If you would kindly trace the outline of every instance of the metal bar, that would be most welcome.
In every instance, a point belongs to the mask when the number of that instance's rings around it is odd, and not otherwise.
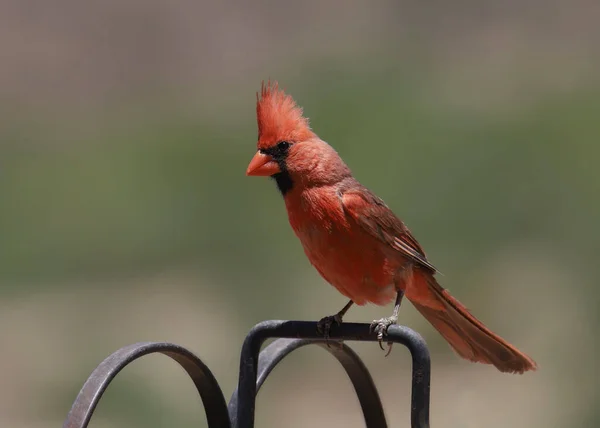
[[[260,348],[267,338],[288,338],[309,339],[314,342],[324,342],[323,338],[317,333],[317,323],[302,321],[280,321],[274,320],[259,323],[251,330],[243,344],[240,365],[240,374],[237,393],[237,416],[232,420],[234,428],[253,428],[256,397],[259,385],[257,385]],[[430,376],[430,359],[428,349],[422,337],[410,328],[403,326],[393,325],[388,328],[386,340],[406,346],[412,354],[411,428],[429,428]],[[369,324],[345,323],[340,326],[334,326],[330,333],[330,341],[338,340],[377,341],[376,336],[369,331]]]
[[[143,356],[154,353],[160,353],[168,356],[180,364],[192,379],[200,395],[205,408],[208,424],[212,428],[231,428],[225,400],[222,392],[210,369],[196,356],[185,348],[169,343],[160,343],[144,342],[123,347],[108,357],[94,370],[81,389],[64,423],[63,428],[83,428],[87,427],[94,411],[105,390],[117,374],[130,363]]]
[[[270,373],[279,362],[293,351],[301,347],[315,343],[330,353],[341,363],[352,382],[362,408],[366,426],[370,428],[387,428],[384,410],[375,385],[368,370],[358,355],[345,344],[333,343],[328,347],[322,340],[300,339],[278,339],[265,348],[259,355],[257,380],[256,385],[256,393],[258,391]],[[238,426],[237,414],[238,410],[238,395],[236,390],[232,395],[228,408],[233,427]]]

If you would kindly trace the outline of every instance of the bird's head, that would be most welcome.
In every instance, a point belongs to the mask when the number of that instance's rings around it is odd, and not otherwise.
[[[291,96],[285,94],[283,90],[279,89],[278,84],[269,82],[261,85],[261,92],[257,94],[257,114],[258,134],[257,151],[247,169],[246,174],[250,176],[269,176],[275,179],[281,193],[285,195],[297,181],[308,182],[314,182],[333,179],[332,174],[340,164],[343,168],[347,169],[333,148],[321,140],[310,128],[308,119],[303,116],[303,111],[296,103]]]

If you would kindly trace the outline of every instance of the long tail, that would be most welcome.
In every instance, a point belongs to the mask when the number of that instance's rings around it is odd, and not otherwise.
[[[417,309],[437,330],[460,356],[471,361],[492,364],[501,372],[520,373],[537,369],[537,364],[532,359],[491,331],[481,322],[470,313],[466,307],[448,293],[444,288],[440,286],[431,274],[421,271],[416,271],[413,276],[413,281],[407,287],[405,294]]]

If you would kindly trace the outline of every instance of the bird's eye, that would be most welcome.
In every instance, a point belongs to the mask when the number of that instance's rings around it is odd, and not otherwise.
[[[288,149],[290,145],[290,143],[286,141],[282,141],[277,144],[277,148],[282,151],[284,151]]]

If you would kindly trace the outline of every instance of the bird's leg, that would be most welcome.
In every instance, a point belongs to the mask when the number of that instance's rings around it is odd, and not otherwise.
[[[394,308],[393,311],[392,316],[373,321],[370,326],[370,330],[377,333],[377,337],[380,348],[384,350],[382,344],[383,336],[387,334],[387,330],[390,325],[396,324],[398,320],[398,316],[401,303],[404,293],[402,290],[398,290]],[[393,342],[388,342],[388,351],[386,355],[387,357],[390,353],[392,348]]]
[[[351,299],[339,312],[334,315],[323,317],[317,324],[317,330],[319,334],[322,334],[326,341],[329,339],[329,334],[331,327],[334,323],[341,326],[343,317],[348,310],[354,303]]]

